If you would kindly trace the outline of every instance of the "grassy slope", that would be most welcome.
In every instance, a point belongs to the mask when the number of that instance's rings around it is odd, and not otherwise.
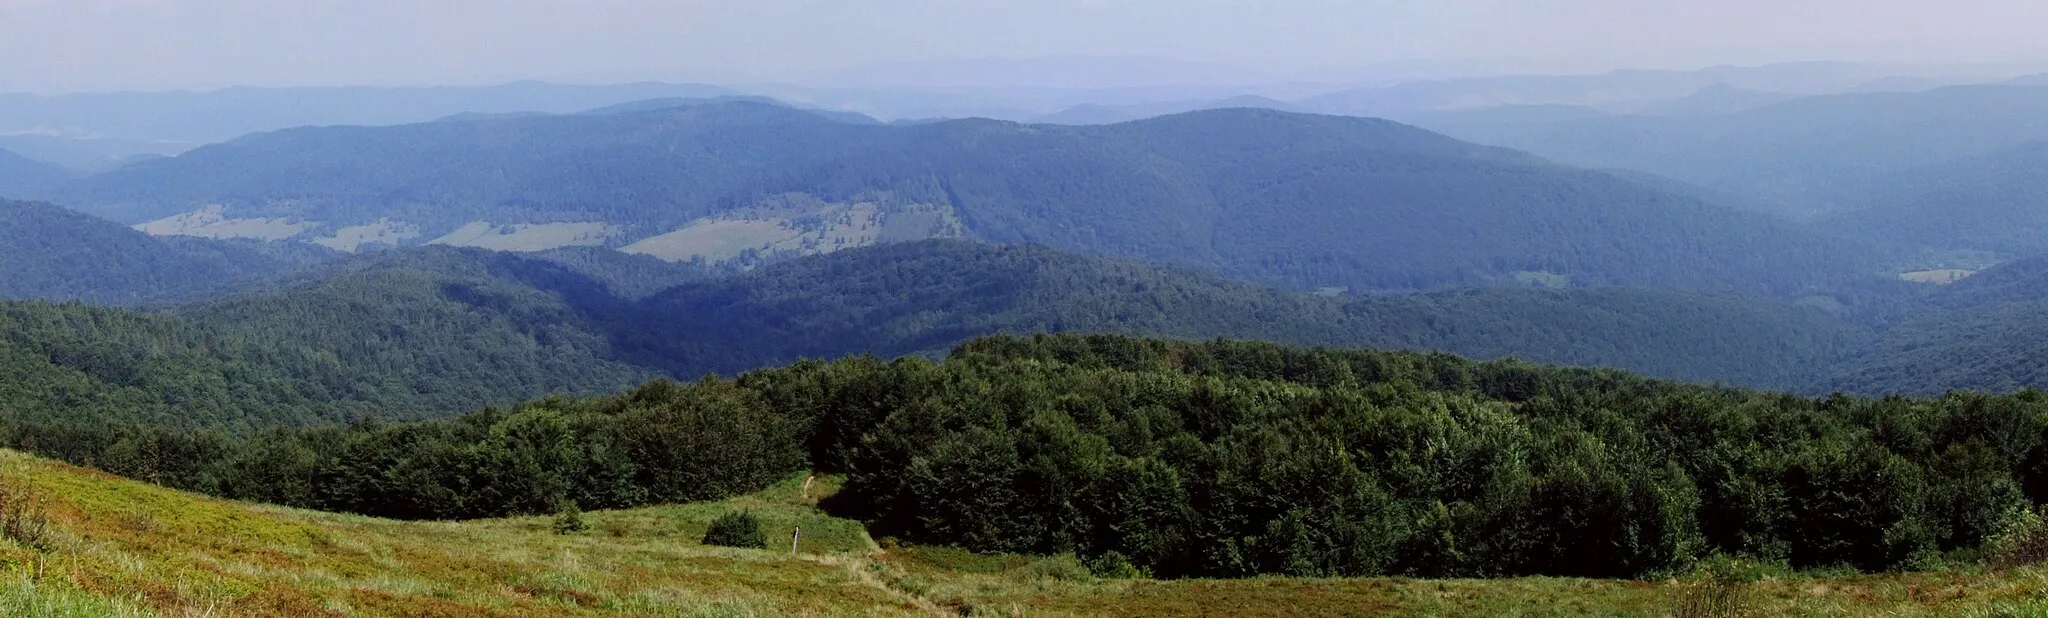
[[[206,499],[2,451],[0,463],[49,495],[58,530],[53,553],[42,555],[0,539],[0,616],[866,616],[975,615],[1092,616],[1226,615],[1231,616],[1405,615],[1428,616],[1668,615],[1687,584],[1538,578],[1497,581],[1348,580],[1130,581],[1060,580],[1035,575],[1031,558],[974,556],[951,550],[903,549],[883,553],[855,523],[823,515],[810,505],[833,484],[786,483],[761,493],[724,502],[586,514],[591,531],[570,537],[550,534],[548,517],[453,523],[403,523]],[[2048,584],[2048,571],[2025,570],[1997,575],[1962,573],[1769,579],[1753,587],[1753,615],[2041,615],[2037,592]],[[734,509],[749,509],[765,520],[772,543],[795,523],[807,530],[799,553],[709,548],[695,542],[712,516]]]

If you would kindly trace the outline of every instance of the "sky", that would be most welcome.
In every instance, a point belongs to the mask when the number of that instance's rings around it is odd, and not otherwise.
[[[1345,78],[1416,66],[1495,72],[1577,73],[1619,68],[1679,68],[1816,60],[1924,63],[2048,62],[2048,2],[2035,0],[1231,0],[0,0],[0,92],[213,88],[235,85],[472,84],[527,78],[591,81],[654,79],[741,83],[773,80],[830,82],[856,67],[936,60],[1067,55],[1152,57],[1234,65],[1274,79]]]

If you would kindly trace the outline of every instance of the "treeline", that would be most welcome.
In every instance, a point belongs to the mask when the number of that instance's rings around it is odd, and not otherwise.
[[[254,438],[112,427],[10,426],[10,442],[119,473],[237,498],[404,518],[460,518],[701,500],[752,491],[807,468],[849,477],[830,509],[868,521],[876,535],[990,551],[1120,556],[1158,576],[1342,575],[1643,577],[1672,572],[1714,552],[1754,556],[1804,568],[1912,569],[1975,551],[2008,512],[2048,498],[2048,397],[2034,390],[2004,397],[1960,394],[1941,399],[1817,399],[1653,381],[1611,371],[1545,368],[1513,361],[1476,363],[1448,355],[1290,348],[1253,342],[1176,343],[1110,335],[977,339],[940,364],[920,359],[813,362],[689,384],[655,382],[623,395],[578,401],[551,399],[439,421],[285,431]]]

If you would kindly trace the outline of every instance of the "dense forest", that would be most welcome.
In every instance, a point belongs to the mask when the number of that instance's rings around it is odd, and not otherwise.
[[[236,218],[287,218],[332,228],[386,220],[418,225],[425,241],[470,223],[597,222],[620,226],[619,244],[667,233],[701,218],[737,212],[776,195],[800,194],[835,204],[859,201],[943,205],[957,214],[969,237],[998,243],[1035,244],[1201,268],[1236,278],[1299,289],[1409,290],[1503,283],[1534,275],[1576,286],[1619,285],[1798,297],[1883,273],[1898,256],[1883,248],[1835,238],[1607,174],[1558,166],[1519,152],[1479,146],[1389,121],[1245,109],[1211,110],[1106,126],[1075,127],[964,120],[900,126],[862,125],[766,103],[727,100],[607,114],[502,118],[385,127],[306,128],[259,134],[82,179],[56,194],[67,205],[127,223],[146,221],[220,204]]]
[[[1712,553],[1744,555],[1800,567],[1917,568],[1974,552],[2010,510],[2048,497],[2048,398],[2037,391],[1924,399],[1808,398],[1662,382],[1610,371],[1548,368],[1515,361],[1480,363],[1440,354],[1309,349],[1240,342],[1183,343],[1112,336],[989,337],[964,344],[943,362],[862,358],[795,365],[688,383],[656,381],[624,394],[583,400],[552,398],[437,421],[274,431],[255,437],[128,428],[39,432],[10,427],[15,442],[129,475],[227,496],[395,517],[458,518],[709,499],[750,491],[805,469],[848,475],[831,509],[864,519],[881,536],[988,551],[1114,556],[1159,576],[1343,575],[1643,577],[1675,572]]]

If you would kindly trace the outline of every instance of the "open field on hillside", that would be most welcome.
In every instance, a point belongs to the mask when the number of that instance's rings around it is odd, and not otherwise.
[[[1939,269],[1901,273],[1898,278],[1908,282],[1943,285],[1951,284],[1974,275],[1978,271],[1958,269]]]
[[[0,457],[14,488],[33,487],[53,523],[40,551],[16,539],[0,540],[0,615],[30,617],[165,616],[1162,616],[1669,616],[1698,584],[1689,580],[1635,582],[1547,578],[1437,581],[1406,579],[1185,581],[1099,580],[1070,559],[974,555],[954,549],[878,547],[855,522],[829,517],[812,506],[835,482],[792,480],[760,493],[722,502],[585,514],[589,530],[568,536],[554,534],[549,516],[453,523],[397,522],[205,499],[4,451]],[[2038,616],[2048,612],[2048,571],[2026,569],[1997,575],[1967,570],[1906,575],[1804,575],[1764,579],[1743,589],[1744,616]],[[751,511],[762,519],[772,545],[770,550],[713,549],[697,543],[710,518],[735,510]],[[788,529],[800,525],[806,533],[794,556],[788,549]]]

